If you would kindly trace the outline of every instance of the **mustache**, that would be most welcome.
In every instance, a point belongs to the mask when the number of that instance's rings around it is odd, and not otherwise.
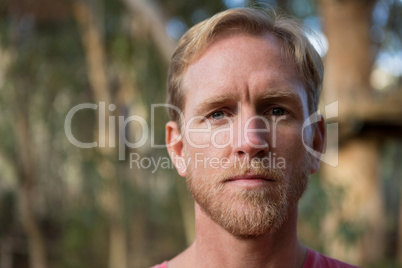
[[[260,177],[269,180],[279,182],[283,182],[285,175],[284,170],[276,168],[269,168],[265,167],[260,161],[252,159],[249,165],[245,165],[239,166],[234,165],[230,167],[224,169],[220,175],[219,182],[223,182],[231,180],[235,178],[242,177]]]

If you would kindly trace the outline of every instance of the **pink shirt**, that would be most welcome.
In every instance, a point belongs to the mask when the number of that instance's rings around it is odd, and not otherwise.
[[[334,259],[330,258],[315,251],[310,249],[308,249],[307,257],[303,266],[303,268],[359,268],[356,266],[344,263]],[[153,268],[168,268],[167,264],[167,260],[161,264],[151,267]]]
[[[162,264],[158,265],[156,265],[150,268],[168,268],[167,263],[167,261],[163,262]]]
[[[303,266],[303,268],[359,268],[356,266],[344,263],[326,256],[319,253],[311,249],[308,249],[307,257]]]

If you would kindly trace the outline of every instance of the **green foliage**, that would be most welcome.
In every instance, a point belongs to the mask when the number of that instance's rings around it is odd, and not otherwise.
[[[15,193],[10,191],[7,191],[2,193],[0,197],[0,236],[5,236],[9,233],[12,233],[13,227],[14,224],[15,226],[17,216],[16,213],[17,206]]]
[[[107,227],[104,220],[93,206],[94,203],[90,200],[83,199],[81,202],[81,206],[75,207],[71,210],[64,211],[64,215],[60,222],[62,228],[61,239],[58,244],[57,250],[53,253],[57,256],[57,263],[55,260],[55,265],[66,268],[73,267],[88,267],[92,266],[101,267],[107,267],[107,247],[108,243],[107,236]]]

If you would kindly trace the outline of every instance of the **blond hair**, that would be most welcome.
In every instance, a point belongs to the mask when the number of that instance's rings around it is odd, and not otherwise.
[[[167,81],[167,103],[176,107],[182,111],[184,108],[184,95],[182,87],[182,83],[183,77],[189,65],[195,62],[203,53],[209,44],[213,42],[216,38],[241,33],[258,36],[268,33],[273,35],[279,39],[283,46],[282,51],[285,57],[289,57],[295,63],[298,74],[307,92],[309,109],[310,114],[317,110],[318,103],[322,85],[323,75],[323,66],[321,58],[317,52],[308,40],[300,23],[294,19],[278,14],[271,10],[263,10],[252,8],[236,8],[221,12],[189,29],[179,41],[178,45],[173,55],[169,69]],[[180,125],[179,114],[172,109],[168,109],[170,119],[176,122]]]

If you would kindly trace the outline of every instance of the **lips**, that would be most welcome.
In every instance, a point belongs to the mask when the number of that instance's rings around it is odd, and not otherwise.
[[[274,182],[274,180],[266,176],[258,175],[242,175],[238,176],[232,177],[224,181],[226,183],[230,185],[231,185],[244,188],[256,188],[263,187],[270,183]]]
[[[260,175],[239,175],[225,180],[225,182],[237,181],[242,180],[248,181],[249,180],[259,180],[270,181],[274,181],[274,180],[268,177]]]

